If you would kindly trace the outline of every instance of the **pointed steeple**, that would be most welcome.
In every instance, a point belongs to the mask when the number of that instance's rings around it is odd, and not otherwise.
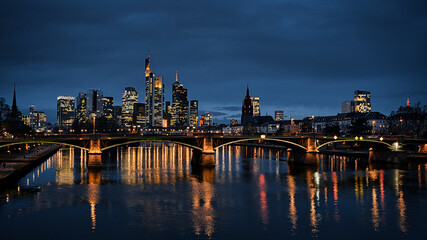
[[[18,110],[16,102],[16,93],[15,89],[16,87],[14,83],[13,101],[11,115],[12,118],[17,118],[18,116]]]
[[[247,86],[246,97],[250,97],[249,92],[248,84]]]

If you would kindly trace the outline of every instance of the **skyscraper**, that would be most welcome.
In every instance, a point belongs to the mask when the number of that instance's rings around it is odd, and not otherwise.
[[[188,126],[188,108],[187,89],[184,88],[182,84],[179,83],[177,73],[176,74],[176,80],[172,85],[172,110],[171,125],[173,126],[180,127],[184,127]]]
[[[253,117],[253,106],[251,98],[249,94],[249,90],[247,86],[247,90],[246,95],[243,102],[242,106],[242,110],[241,123],[243,125],[245,121],[248,117]]]
[[[122,123],[125,127],[129,127],[132,125],[133,121],[133,116],[134,104],[139,102],[138,101],[138,93],[135,89],[134,87],[126,87],[124,92],[122,94],[122,118]]]
[[[77,97],[77,104],[76,102],[77,108],[77,114],[76,119],[81,123],[83,123],[87,121],[88,119],[87,102],[87,98],[85,93],[79,93]]]
[[[113,103],[113,97],[103,97],[102,100],[102,116],[103,116],[109,120],[113,120],[113,115],[114,110]]]
[[[147,119],[146,112],[145,114],[146,107],[144,103],[136,103],[134,104],[133,113],[133,117],[134,125],[139,127],[146,126],[148,121]]]
[[[61,96],[57,97],[57,125],[60,126],[66,126],[71,127],[73,122],[75,118],[75,97],[69,96]]]
[[[195,127],[197,126],[198,118],[198,100],[191,100],[190,103],[190,127]]]
[[[366,113],[370,112],[371,110],[370,96],[370,92],[368,91],[364,91],[356,90],[354,93],[355,111],[355,112]]]
[[[283,121],[284,119],[284,112],[280,110],[281,111],[275,111],[275,121]]]
[[[151,72],[150,65],[150,53],[148,53],[148,57],[145,61],[145,78],[146,76],[145,85],[145,96],[146,112],[150,126],[162,126],[163,115],[164,103],[164,89],[163,78],[160,76],[155,76],[153,72]]]
[[[253,116],[260,116],[260,98],[258,97],[251,97],[252,104],[253,108]]]
[[[95,90],[93,89],[89,89],[86,95],[87,101],[87,114],[89,118],[91,114],[95,112],[96,116],[100,116],[102,115],[103,101],[102,103],[103,96],[103,92],[99,89]]]

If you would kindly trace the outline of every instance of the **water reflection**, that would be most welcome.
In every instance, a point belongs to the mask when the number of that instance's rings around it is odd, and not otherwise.
[[[44,215],[46,209],[53,210],[67,208],[83,209],[85,215],[75,221],[85,222],[85,228],[95,235],[109,230],[103,218],[120,219],[124,222],[115,222],[119,228],[128,230],[138,228],[157,234],[168,231],[188,238],[218,238],[231,229],[224,227],[239,224],[233,230],[237,232],[246,230],[249,238],[261,237],[274,238],[271,232],[294,235],[301,238],[320,237],[326,236],[330,228],[336,229],[337,236],[344,237],[346,232],[340,232],[339,227],[344,225],[346,229],[353,227],[365,231],[368,238],[371,231],[380,234],[411,234],[415,226],[419,226],[418,219],[427,213],[414,198],[427,199],[427,163],[414,163],[405,169],[372,167],[365,158],[320,155],[319,167],[289,164],[285,161],[287,156],[286,150],[265,149],[243,146],[229,146],[218,149],[215,154],[216,167],[212,169],[198,168],[190,164],[192,150],[174,144],[156,143],[144,143],[113,149],[103,154],[103,169],[87,169],[87,152],[72,148],[63,148],[20,181],[20,192],[8,192],[0,197],[0,206],[5,213],[9,207],[12,216],[23,213],[14,208],[22,195],[32,186],[41,186],[41,191],[31,195],[29,210]],[[266,235],[249,234],[259,231]]]
[[[210,237],[214,233],[215,227],[215,211],[212,205],[212,201],[215,194],[214,185],[213,186],[214,176],[214,170],[211,168],[202,168],[194,167],[192,170],[192,174],[196,177],[191,180],[192,210],[192,215],[193,221],[194,231],[196,235],[205,235]]]
[[[96,228],[96,206],[99,202],[100,191],[101,177],[101,169],[97,168],[88,168],[88,184],[87,195],[88,201],[90,205],[91,227],[93,232]]]

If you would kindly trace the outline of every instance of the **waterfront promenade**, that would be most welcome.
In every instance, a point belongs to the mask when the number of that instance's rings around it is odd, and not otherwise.
[[[34,168],[44,161],[46,157],[57,151],[61,147],[58,145],[54,145],[51,144],[47,145],[41,145],[34,148],[28,151],[24,151],[20,154],[6,155],[0,155],[0,189],[7,185],[15,182]]]

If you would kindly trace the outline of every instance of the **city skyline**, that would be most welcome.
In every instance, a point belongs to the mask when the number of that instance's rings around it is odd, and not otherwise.
[[[188,91],[188,99],[199,99],[199,114],[210,112],[217,123],[227,123],[231,119],[239,117],[247,83],[252,95],[260,97],[261,115],[274,115],[275,110],[283,110],[285,116],[291,115],[297,118],[314,115],[333,115],[339,113],[343,101],[353,99],[354,90],[365,90],[371,92],[372,111],[377,111],[387,115],[404,104],[409,96],[412,104],[427,102],[426,63],[427,17],[420,9],[427,9],[424,2],[405,3],[389,1],[376,5],[365,2],[351,3],[331,2],[327,4],[312,2],[275,2],[251,3],[246,6],[233,2],[197,3],[151,3],[144,5],[132,1],[119,6],[107,3],[95,13],[91,10],[96,4],[75,1],[63,4],[49,2],[20,4],[11,2],[3,3],[1,18],[6,27],[2,29],[3,43],[0,53],[1,94],[11,106],[13,86],[16,82],[17,102],[20,111],[27,115],[30,105],[36,105],[38,110],[46,112],[49,122],[55,122],[57,95],[74,96],[90,88],[103,90],[105,96],[113,96],[116,106],[125,87],[132,86],[143,96],[144,88],[144,62],[148,49],[151,50],[155,72],[164,78],[166,101],[171,101],[171,87],[177,69]],[[183,12],[197,13],[191,18],[183,16]]]

